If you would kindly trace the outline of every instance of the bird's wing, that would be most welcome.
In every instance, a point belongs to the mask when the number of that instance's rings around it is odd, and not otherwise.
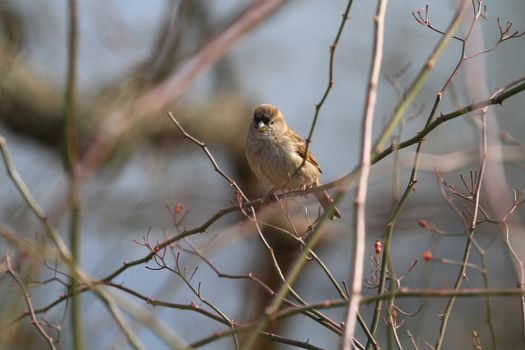
[[[292,130],[290,128],[288,131],[290,138],[293,142],[295,146],[295,150],[298,155],[302,158],[305,159],[306,144],[305,140]],[[312,154],[309,148],[306,154],[306,161],[310,163],[316,167],[319,171],[321,174],[322,172],[319,165],[317,161]]]

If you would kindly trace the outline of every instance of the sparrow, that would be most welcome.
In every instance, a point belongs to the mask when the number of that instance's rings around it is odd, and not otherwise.
[[[253,118],[245,142],[245,149],[246,157],[251,169],[259,180],[266,185],[272,186],[272,190],[278,189],[283,190],[304,189],[319,185],[321,171],[320,166],[310,151],[306,151],[306,142],[292,129],[286,123],[282,114],[277,107],[270,104],[261,104],[255,108]],[[315,192],[316,197],[325,211],[333,201],[326,191]],[[329,219],[341,218],[339,211],[334,206]]]

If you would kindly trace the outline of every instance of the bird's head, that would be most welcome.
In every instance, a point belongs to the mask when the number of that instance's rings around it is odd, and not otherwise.
[[[274,134],[272,135],[283,133],[286,131],[287,127],[282,114],[277,107],[270,104],[262,104],[257,106],[254,112],[252,125],[251,127],[256,131],[266,134]]]

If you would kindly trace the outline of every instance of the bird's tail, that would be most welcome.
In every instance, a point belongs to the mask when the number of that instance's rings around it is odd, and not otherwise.
[[[330,207],[332,204],[333,200],[326,191],[322,191],[320,192],[315,192],[315,195],[321,205],[325,211],[330,210],[331,210],[330,217],[331,221],[335,218],[341,218],[341,214],[335,206]]]

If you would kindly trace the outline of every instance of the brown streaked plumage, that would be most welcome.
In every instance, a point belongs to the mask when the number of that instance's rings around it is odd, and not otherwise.
[[[320,166],[310,151],[306,151],[306,160],[301,168],[297,171],[303,162],[305,156],[306,146],[305,140],[287,125],[282,114],[275,106],[268,104],[263,104],[256,107],[245,143],[245,151],[248,162],[252,170],[260,181],[277,189],[293,189],[306,188],[318,185],[321,172]],[[325,210],[330,206],[332,199],[325,191],[315,193],[317,199]],[[342,217],[335,206],[330,219]]]

